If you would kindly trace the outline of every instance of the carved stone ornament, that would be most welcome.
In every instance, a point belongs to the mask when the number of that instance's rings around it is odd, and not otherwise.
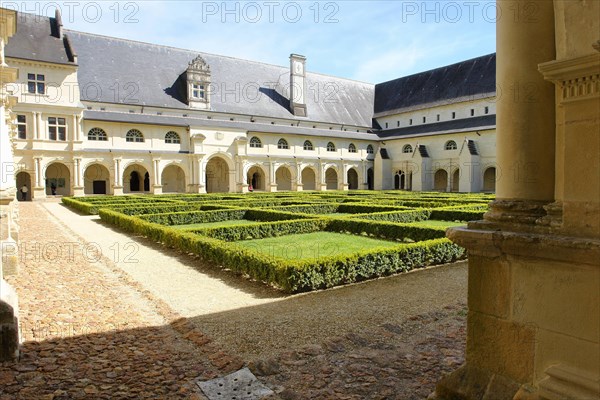
[[[191,70],[205,72],[209,73],[210,71],[210,67],[203,58],[199,55],[196,58],[189,63],[188,70]]]

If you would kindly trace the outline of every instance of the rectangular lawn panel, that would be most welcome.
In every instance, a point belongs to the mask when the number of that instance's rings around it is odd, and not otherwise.
[[[398,246],[398,242],[375,239],[357,235],[327,232],[312,232],[312,233],[289,235],[262,239],[239,241],[236,244],[262,253],[270,257],[274,257],[292,260],[311,259],[356,253],[365,250],[376,248],[384,248]]]

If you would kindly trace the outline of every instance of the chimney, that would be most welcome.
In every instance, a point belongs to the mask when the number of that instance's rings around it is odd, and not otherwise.
[[[59,39],[63,39],[63,25],[60,10],[57,8],[55,12],[56,34]]]
[[[307,109],[305,97],[306,89],[306,76],[305,69],[306,57],[295,54],[290,54],[290,109],[293,115],[303,117],[307,117]]]

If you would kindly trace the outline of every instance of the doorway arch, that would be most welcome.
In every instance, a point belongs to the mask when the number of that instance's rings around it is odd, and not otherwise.
[[[357,190],[359,187],[359,180],[357,171],[353,168],[351,168],[347,171],[347,175],[348,189],[351,190]]]
[[[162,172],[161,177],[161,181],[162,189],[163,193],[185,193],[186,181],[185,174],[182,168],[177,165],[171,164],[165,168]]]
[[[33,193],[31,181],[31,176],[28,172],[22,171],[16,174],[16,186],[18,194],[18,200],[23,201],[28,201],[32,200]],[[20,189],[25,185],[27,188],[26,198],[23,198]]]
[[[335,168],[331,167],[326,170],[325,177],[326,189],[329,190],[337,190],[338,188],[338,174]]]
[[[124,193],[133,193],[148,192],[150,189],[149,179],[149,175],[146,168],[138,164],[132,164],[125,169],[123,173],[123,189]]]
[[[439,191],[446,191],[447,189],[448,178],[448,174],[445,170],[441,169],[435,172],[434,179],[434,190]]]
[[[316,190],[316,174],[313,168],[309,167],[305,167],[302,171],[302,175],[301,179],[302,179],[303,190]]]
[[[206,183],[206,193],[226,193],[230,191],[229,180],[229,167],[227,162],[220,156],[215,156],[210,159],[206,165],[205,175]]]
[[[108,169],[103,164],[95,163],[90,165],[85,169],[84,176],[84,194],[109,194],[110,190],[110,174]]]
[[[292,186],[293,178],[292,172],[287,165],[281,165],[276,171],[276,177],[277,191],[288,191],[292,190]]]
[[[61,162],[53,162],[46,167],[45,173],[46,191],[46,195],[50,195],[67,196],[71,195],[70,174],[69,168]]]
[[[266,185],[265,174],[261,167],[254,165],[248,170],[247,177],[247,183],[252,186],[253,190],[264,191],[266,190]]]

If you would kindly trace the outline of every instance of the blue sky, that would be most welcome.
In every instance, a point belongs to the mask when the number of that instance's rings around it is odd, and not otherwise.
[[[271,1],[99,1],[2,1],[3,7],[52,16],[56,7],[60,7],[65,28],[224,55],[287,66],[290,52],[307,56],[307,70],[315,72],[373,83],[377,83],[429,69],[490,53],[495,51],[495,4],[494,0],[474,1]]]

